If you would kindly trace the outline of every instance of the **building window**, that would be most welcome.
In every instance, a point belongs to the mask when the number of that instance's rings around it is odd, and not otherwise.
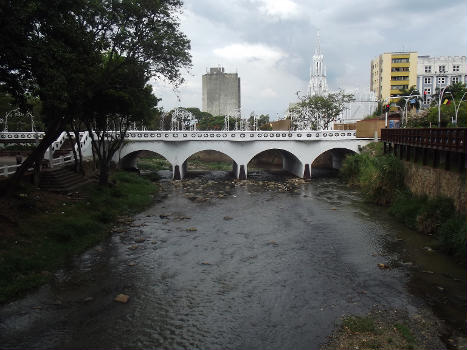
[[[407,89],[408,87],[408,85],[391,85],[391,90],[400,90]]]
[[[430,77],[425,77],[424,79],[424,83],[427,84],[431,84],[432,82],[432,78]]]
[[[393,76],[392,75],[391,80],[395,81],[402,80],[407,80],[410,78],[407,76]]]
[[[446,71],[446,67],[444,65],[440,65],[439,68],[439,73],[445,73]]]
[[[452,84],[460,82],[459,81],[459,77],[455,76],[451,77],[451,82]]]
[[[444,77],[438,77],[438,84],[445,84],[446,82],[446,78]]]
[[[431,95],[431,88],[424,88],[424,94],[427,95]]]
[[[431,66],[425,66],[425,73],[431,73]]]
[[[453,72],[459,72],[460,70],[460,66],[458,65],[453,65]]]
[[[409,59],[407,58],[393,58],[392,61],[392,63],[408,63],[409,61]]]
[[[402,72],[409,71],[409,67],[392,67],[391,70],[393,72]]]

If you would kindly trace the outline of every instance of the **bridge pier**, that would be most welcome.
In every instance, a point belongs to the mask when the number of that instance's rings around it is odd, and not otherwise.
[[[304,172],[305,168],[302,162],[296,157],[292,154],[288,152],[281,152],[282,156],[283,164],[283,170],[285,170],[291,173],[300,178],[304,178]]]
[[[239,164],[234,161],[233,162],[233,174],[237,180],[238,179],[243,180],[247,179],[247,166],[243,164],[241,165],[237,165]]]

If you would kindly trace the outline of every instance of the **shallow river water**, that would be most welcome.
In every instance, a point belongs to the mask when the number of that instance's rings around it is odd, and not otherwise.
[[[465,271],[440,254],[427,248],[426,238],[397,224],[381,209],[364,204],[360,196],[334,179],[316,179],[306,182],[281,175],[249,174],[250,181],[236,182],[223,172],[215,172],[178,182],[163,181],[161,194],[152,207],[116,228],[111,238],[76,259],[67,268],[57,272],[53,282],[27,297],[0,308],[0,335],[2,348],[67,348],[228,349],[318,349],[344,314],[367,314],[376,305],[405,309],[412,315],[429,306],[439,318],[447,320],[448,329],[463,329],[465,321]],[[121,304],[112,300],[120,292],[131,296],[127,304]],[[380,269],[377,264],[387,264],[389,269]]]

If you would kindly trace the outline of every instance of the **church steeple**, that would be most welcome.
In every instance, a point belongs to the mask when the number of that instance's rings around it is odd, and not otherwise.
[[[327,94],[328,91],[326,75],[326,67],[324,63],[324,56],[321,52],[320,43],[320,34],[318,30],[315,50],[315,54],[313,55],[312,62],[310,69],[309,96],[317,95],[321,96]]]

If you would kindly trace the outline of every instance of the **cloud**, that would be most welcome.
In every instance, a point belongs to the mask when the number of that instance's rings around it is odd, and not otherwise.
[[[367,0],[232,0],[228,1],[210,0],[185,0],[183,14],[181,18],[181,28],[191,41],[193,64],[191,71],[184,75],[186,82],[175,93],[170,85],[165,85],[160,81],[154,81],[155,94],[162,98],[161,105],[168,109],[178,106],[192,106],[201,108],[201,77],[209,67],[223,66],[227,72],[237,72],[241,78],[241,100],[243,113],[248,114],[253,110],[258,113],[268,113],[272,116],[281,115],[290,102],[296,101],[296,90],[305,91],[308,84],[310,65],[316,44],[316,31],[321,30],[321,49],[324,54],[330,89],[359,89],[364,92],[369,90],[370,60],[384,52],[412,50],[421,54],[434,56],[453,55],[464,55],[467,50],[467,16],[467,2],[463,0],[452,0],[445,2],[434,0],[383,0],[379,1]]]
[[[300,13],[299,11],[299,7],[294,1],[288,0],[257,0],[256,2],[260,3],[259,9],[261,13],[274,18],[279,19],[287,19],[291,18],[298,17]]]
[[[272,89],[273,88],[267,88],[260,91],[260,96],[264,97],[269,98],[277,97],[278,96],[277,92]]]
[[[255,60],[265,61],[270,63],[274,63],[288,55],[279,49],[274,48],[261,44],[254,44],[242,43],[240,44],[232,44],[224,47],[215,49],[213,51],[216,55],[222,58],[234,61],[245,61],[243,60],[252,61],[257,61]]]

